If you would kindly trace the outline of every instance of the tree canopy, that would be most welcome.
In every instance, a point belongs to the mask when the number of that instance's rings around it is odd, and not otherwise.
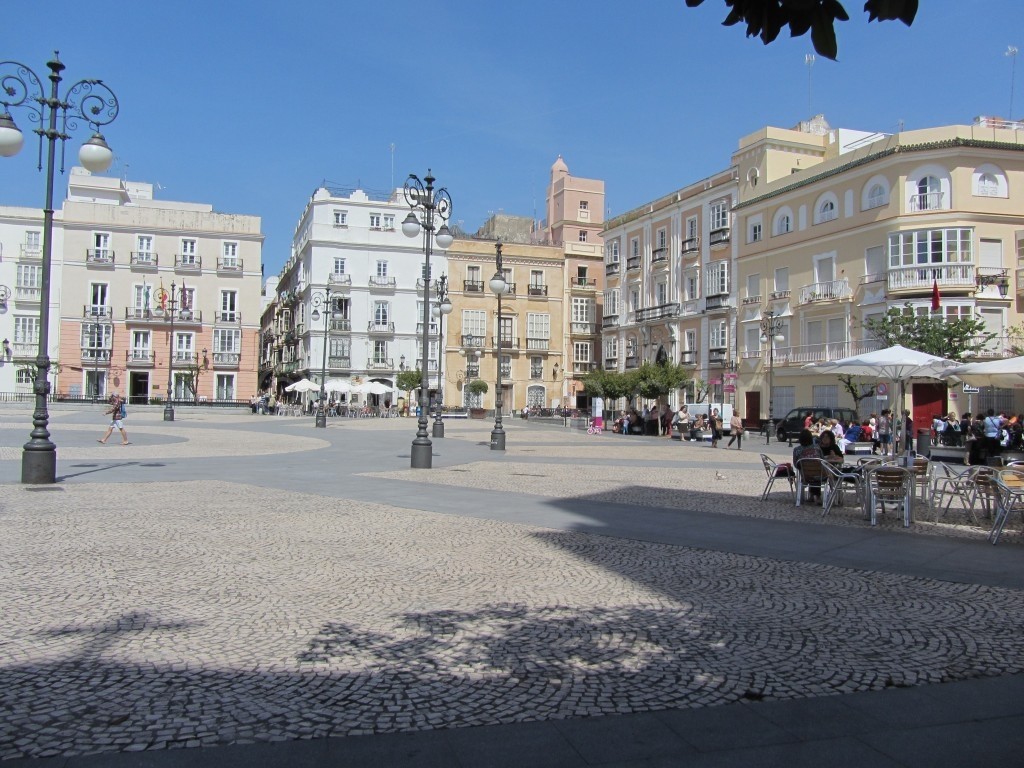
[[[965,351],[978,349],[985,346],[995,339],[998,334],[988,331],[983,321],[975,317],[962,317],[951,320],[940,314],[917,314],[909,303],[902,308],[892,308],[882,317],[869,320],[864,324],[869,333],[886,346],[899,345],[929,354],[956,360],[963,359]]]
[[[758,36],[766,46],[776,39],[782,28],[789,27],[791,37],[801,36],[810,31],[813,46],[818,54],[832,60],[837,57],[836,21],[848,21],[849,17],[842,4],[836,0],[725,0],[725,5],[731,9],[723,23],[726,27],[745,22],[747,37]],[[912,25],[918,9],[918,0],[866,0],[864,10],[869,16],[869,21],[900,20],[908,26]],[[705,0],[686,0],[686,5],[691,8],[701,5]]]

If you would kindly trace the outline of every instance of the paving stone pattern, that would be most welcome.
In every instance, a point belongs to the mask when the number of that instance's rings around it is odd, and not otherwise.
[[[0,485],[0,758],[187,747],[465,726],[723,704],[740,700],[808,697],[1020,672],[1024,667],[1024,637],[1019,630],[1024,592],[611,538],[228,483],[69,484],[45,490]],[[475,484],[482,471],[469,465],[455,475]]]

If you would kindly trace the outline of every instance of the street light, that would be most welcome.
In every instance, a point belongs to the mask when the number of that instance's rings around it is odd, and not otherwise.
[[[431,314],[438,322],[439,357],[438,368],[438,392],[432,436],[436,438],[444,438],[444,425],[442,417],[443,393],[443,370],[444,348],[443,323],[444,317],[452,312],[452,304],[448,297],[447,280],[446,275],[441,275],[437,282],[437,297],[438,303],[432,307]]]
[[[93,320],[91,329],[92,345],[92,350],[94,362],[93,396],[92,401],[96,403],[99,396],[99,380],[98,375],[100,354],[99,352],[104,333],[99,322],[100,308],[94,307],[91,314]]]
[[[502,425],[502,407],[503,403],[502,390],[502,348],[501,344],[502,330],[502,296],[508,292],[509,286],[505,279],[502,264],[502,244],[499,238],[495,245],[495,254],[496,272],[489,282],[490,290],[497,296],[497,326],[496,343],[497,377],[495,399],[495,423],[491,433],[490,450],[505,450],[505,435]]]
[[[429,170],[422,182],[415,174],[410,174],[404,185],[404,194],[406,201],[412,209],[402,223],[402,231],[409,238],[417,237],[422,227],[424,234],[424,249],[425,265],[423,278],[422,359],[419,401],[420,405],[416,436],[411,447],[411,468],[432,468],[432,444],[427,432],[429,395],[428,369],[430,302],[430,263],[433,241],[443,250],[447,250],[455,240],[446,225],[451,213],[452,201],[445,188],[434,189],[434,178]],[[416,208],[422,209],[421,219],[416,216]],[[435,225],[439,219],[440,225],[435,234]]]
[[[43,141],[47,143],[46,186],[40,303],[40,325],[34,385],[35,407],[30,441],[24,445],[22,459],[22,482],[28,484],[54,483],[56,479],[56,445],[49,439],[47,401],[50,390],[48,375],[51,364],[48,354],[48,329],[50,310],[50,279],[52,255],[54,169],[56,144],[61,143],[61,173],[64,173],[64,150],[69,130],[75,129],[82,120],[94,133],[79,151],[79,161],[89,171],[99,173],[108,170],[114,155],[99,132],[100,126],[110,124],[117,116],[120,107],[114,93],[100,80],[80,80],[65,91],[63,99],[57,95],[64,65],[55,51],[54,58],[45,65],[49,68],[50,92],[48,97],[39,76],[26,65],[12,61],[0,62],[0,156],[9,157],[19,153],[25,138],[10,114],[11,107],[25,107],[39,139],[38,170],[42,170]],[[58,129],[58,114],[62,123]]]
[[[774,363],[774,350],[775,342],[782,342],[786,338],[782,335],[783,323],[781,318],[777,316],[773,309],[764,313],[764,318],[761,323],[762,332],[760,339],[762,344],[767,343],[769,352],[768,399],[769,427],[767,431],[766,444],[770,443],[771,432],[774,427],[773,414],[773,385]]]
[[[169,321],[168,362],[167,387],[165,407],[163,413],[163,420],[173,422],[175,418],[173,404],[173,372],[174,354],[174,322],[180,305],[183,319],[186,319],[187,305],[184,284],[178,288],[172,280],[170,293],[161,287],[156,292],[155,297],[164,313],[165,320]]]
[[[329,322],[332,318],[340,316],[340,312],[332,311],[330,300],[333,281],[333,275],[329,275],[324,293],[314,293],[311,299],[312,312],[311,319],[314,323],[319,321],[320,315],[319,307],[324,307],[324,332],[321,377],[321,384],[318,410],[315,419],[315,428],[326,428],[327,424],[326,409],[327,394],[326,389],[326,372]]]

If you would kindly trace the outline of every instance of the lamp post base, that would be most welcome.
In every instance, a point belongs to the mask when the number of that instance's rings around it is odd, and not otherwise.
[[[411,468],[432,468],[432,445],[428,438],[425,442],[421,442],[419,437],[412,443],[411,456]]]
[[[173,422],[175,419],[174,410],[172,405],[168,404],[164,407],[163,416],[163,421]]]
[[[437,438],[444,438],[445,434],[444,435],[445,429],[444,424],[442,420],[439,418],[433,422],[432,429],[432,437]]]
[[[315,428],[327,428],[327,418],[326,413],[322,411],[318,411],[315,418]]]
[[[502,428],[496,427],[490,434],[490,449],[494,450],[505,451],[505,434]]]
[[[56,480],[56,446],[51,443],[49,450],[23,450],[21,483],[26,484],[53,484]]]

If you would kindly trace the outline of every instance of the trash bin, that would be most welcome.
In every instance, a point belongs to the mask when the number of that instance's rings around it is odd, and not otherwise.
[[[929,429],[920,429],[917,431],[916,446],[916,451],[917,455],[926,457],[930,455],[931,439],[931,433]]]

